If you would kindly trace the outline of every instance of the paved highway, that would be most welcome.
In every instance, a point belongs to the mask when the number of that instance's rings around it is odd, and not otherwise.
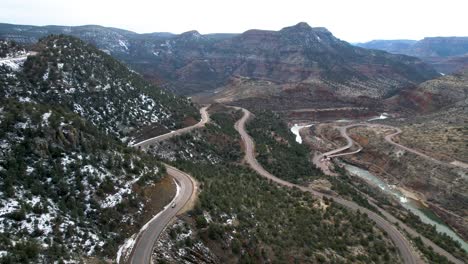
[[[168,174],[172,176],[177,182],[180,188],[178,194],[169,205],[146,224],[146,229],[141,230],[138,236],[130,257],[129,263],[136,264],[145,264],[150,263],[154,245],[165,228],[170,222],[186,205],[194,193],[195,184],[194,183],[189,175],[169,165],[165,164]],[[175,207],[171,207],[173,203],[175,203]]]
[[[157,240],[164,229],[177,214],[183,210],[185,206],[191,199],[196,192],[195,191],[196,186],[193,178],[189,175],[169,165],[165,164],[167,171],[167,173],[175,179],[180,189],[176,196],[164,210],[160,212],[148,222],[138,235],[134,246],[130,255],[128,263],[137,264],[145,264],[150,263],[154,245]],[[145,148],[156,142],[174,137],[174,136],[183,134],[197,128],[202,127],[209,121],[209,115],[207,111],[209,106],[200,109],[200,111],[202,118],[200,122],[192,126],[184,128],[134,144],[133,146],[139,148]],[[175,203],[174,207],[171,206]]]
[[[207,111],[208,107],[210,106],[207,106],[200,109],[200,113],[202,118],[197,124],[174,131],[158,136],[148,139],[139,142],[134,144],[133,147],[138,147],[136,148],[144,149],[150,146],[155,143],[189,132],[194,129],[202,127],[208,122],[209,122],[209,115]]]

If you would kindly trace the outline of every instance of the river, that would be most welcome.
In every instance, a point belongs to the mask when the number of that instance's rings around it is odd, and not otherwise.
[[[302,125],[294,124],[294,126],[290,129],[293,134],[296,135],[296,142],[299,142],[297,143],[302,144],[302,138],[299,132],[302,128],[311,127],[312,125],[313,124],[306,125]]]
[[[389,117],[387,113],[383,113],[381,114],[380,115],[380,116],[373,118],[372,118],[366,121],[368,121],[380,120],[387,119]]]
[[[441,219],[428,208],[423,206],[418,202],[406,196],[393,186],[388,184],[379,178],[368,171],[349,164],[344,163],[345,169],[351,174],[359,177],[365,180],[371,184],[377,186],[384,192],[395,196],[402,206],[410,211],[414,214],[420,217],[421,221],[427,224],[434,225],[437,231],[446,234],[455,240],[459,242],[464,250],[468,252],[468,244],[457,234],[445,224],[442,219]]]

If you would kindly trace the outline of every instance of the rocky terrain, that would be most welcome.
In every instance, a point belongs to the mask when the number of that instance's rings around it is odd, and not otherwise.
[[[94,44],[125,62],[146,77],[180,94],[198,94],[198,98],[208,98],[230,101],[253,97],[258,98],[287,97],[289,105],[297,102],[307,105],[326,101],[330,103],[337,101],[356,101],[368,98],[375,99],[389,97],[405,87],[436,77],[437,73],[431,68],[417,59],[402,55],[394,55],[374,50],[368,50],[353,46],[336,38],[326,28],[313,28],[303,22],[293,26],[284,28],[280,31],[250,30],[240,34],[228,34],[202,35],[195,31],[190,31],[179,35],[159,34],[140,34],[108,28],[94,26],[78,27],[47,27],[43,28],[3,24],[0,31],[0,38],[15,39],[30,43],[39,37],[52,33],[60,32],[74,35]]]
[[[396,54],[403,54],[418,57],[429,63],[440,72],[447,74],[455,72],[468,65],[467,57],[468,51],[468,37],[427,37],[419,41],[409,40],[376,40],[364,43],[358,43],[355,45],[365,48],[382,50]]]

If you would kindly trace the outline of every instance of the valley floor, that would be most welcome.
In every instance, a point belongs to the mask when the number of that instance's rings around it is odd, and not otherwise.
[[[322,193],[315,190],[311,189],[285,181],[274,176],[265,170],[257,161],[255,157],[254,146],[252,139],[247,133],[244,128],[246,122],[249,118],[250,114],[247,110],[236,108],[243,111],[243,116],[235,125],[237,131],[240,133],[243,144],[243,149],[246,153],[246,161],[257,173],[281,185],[288,187],[312,193],[316,197],[320,197],[323,199],[330,199],[337,203],[354,210],[359,209],[360,212],[364,212],[381,228],[388,234],[398,248],[405,263],[419,263],[419,255],[412,245],[415,242],[408,242],[407,238],[403,235],[391,224],[396,221],[400,223],[404,228],[404,230],[409,231],[412,237],[420,234],[410,228],[381,209],[370,199],[371,208],[377,207],[380,213],[384,214],[386,218],[393,219],[389,222],[371,210],[365,208],[336,196]],[[182,242],[191,245],[197,245],[196,247],[199,252],[204,252],[207,261],[204,263],[215,263],[217,258],[209,253],[209,248],[213,251],[213,247],[206,238],[201,237],[201,241],[196,242],[186,239],[200,239],[191,235],[193,231],[184,224],[185,228],[181,228],[181,223],[177,221],[176,230],[171,227],[168,232],[181,232],[182,229],[189,235],[182,235]],[[446,251],[430,241],[430,240],[422,236],[423,244],[429,244],[436,252],[445,256],[451,261],[455,263],[462,263]],[[206,211],[202,211],[202,217],[195,217],[197,229],[204,226],[206,227],[214,216],[208,216]],[[191,171],[198,173],[203,166],[197,164],[198,169],[186,162],[179,165]],[[170,255],[173,260],[178,257],[167,252],[163,253],[156,249],[155,256],[166,258]],[[156,149],[149,150],[155,154],[165,143],[162,142],[157,144]],[[164,250],[172,251],[180,246],[174,245]],[[178,237],[180,243],[180,235],[171,235],[172,239]],[[199,204],[195,204],[195,211],[199,210]],[[215,227],[210,224],[208,231]],[[340,150],[341,151],[352,146],[348,146]],[[171,138],[172,144],[177,143]],[[187,221],[191,218],[182,217]],[[203,187],[205,180],[201,181]],[[187,252],[183,253],[187,258]],[[204,244],[208,243],[208,248]],[[166,235],[164,239],[168,240]],[[177,137],[173,138],[177,141]],[[204,188],[202,187],[202,193]]]

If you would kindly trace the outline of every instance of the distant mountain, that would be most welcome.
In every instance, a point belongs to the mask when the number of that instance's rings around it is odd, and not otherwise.
[[[140,55],[122,59],[133,68],[150,78],[163,82],[168,87],[179,93],[191,95],[199,94],[198,98],[205,98],[207,93],[212,99],[227,101],[255,98],[270,98],[274,96],[286,99],[282,106],[302,104],[309,105],[318,102],[336,102],[343,98],[352,100],[361,96],[369,98],[382,98],[397,92],[401,88],[438,76],[434,70],[415,58],[358,48],[336,38],[326,28],[313,28],[305,23],[300,23],[294,26],[285,28],[279,31],[252,30],[222,39],[214,39],[194,31],[187,32],[166,40],[160,40],[151,51],[140,50]]]
[[[391,53],[398,54],[406,54],[405,51],[410,49],[412,45],[413,45],[418,42],[415,40],[373,40],[368,42],[362,43],[356,43],[357,46],[369,49],[374,49],[383,50]]]
[[[420,58],[434,66],[439,72],[448,73],[456,72],[468,64],[468,59],[465,58],[468,56],[468,37],[427,37],[420,41],[404,40],[374,40],[369,42],[355,44],[358,46],[365,48],[382,50],[396,54],[403,54]]]
[[[375,40],[364,43],[357,43],[356,45],[364,48],[384,50],[385,51],[398,54],[404,54],[419,57],[446,57],[466,55],[468,54],[468,37],[427,37],[419,41],[409,40]]]
[[[431,68],[415,58],[358,48],[336,38],[326,28],[313,28],[305,23],[300,23],[294,26],[284,28],[278,31],[250,30],[238,36],[216,43],[201,59],[193,60],[182,69],[178,69],[178,73],[183,74],[181,80],[195,80],[194,75],[189,75],[204,68],[206,73],[217,76],[218,86],[223,90],[214,96],[222,100],[234,100],[253,97],[265,97],[278,96],[282,98],[296,98],[304,103],[315,101],[330,101],[335,102],[341,99],[346,100],[360,97],[375,98],[384,98],[408,85],[432,78],[438,75]],[[196,67],[195,62],[201,65]]]
[[[138,34],[127,31],[96,26],[70,27],[42,27],[20,26],[4,24],[0,26],[0,38],[7,38],[30,43],[41,36],[59,32],[73,35],[93,44],[123,61],[149,79],[180,94],[191,95],[202,93],[212,95],[216,89],[215,98],[221,100],[237,100],[250,97],[261,98],[274,96],[289,97],[307,104],[313,101],[338,101],[342,98],[353,100],[360,97],[371,98],[384,98],[396,93],[402,88],[439,76],[434,70],[417,59],[401,55],[394,55],[379,51],[358,48],[336,38],[326,28],[313,28],[305,23],[300,23],[294,26],[285,28],[279,31],[250,30],[241,34],[213,34],[203,35],[196,31],[190,31],[179,35],[163,34]]]
[[[94,44],[100,48],[107,47],[105,48],[114,52],[126,52],[129,39],[139,35],[133,32],[114,28],[110,28],[94,25],[90,25],[74,27],[62,26],[44,26],[44,27],[20,25],[4,24],[0,24],[0,39],[8,40],[24,44],[29,44],[36,43],[39,39],[47,36],[53,34],[55,35],[64,34],[70,35],[78,37],[87,42]]]
[[[412,56],[425,57],[447,57],[464,55],[468,55],[468,37],[431,37],[429,38],[425,38],[421,40],[416,43],[411,47],[411,51],[414,55]]]
[[[17,43],[26,44],[31,44],[35,43],[41,38],[51,35],[58,35],[62,34],[67,35],[74,36],[94,45],[100,49],[112,54],[114,56],[120,55],[124,57],[129,56],[132,52],[135,57],[139,54],[138,50],[143,49],[149,49],[154,48],[154,41],[167,40],[175,37],[178,35],[167,32],[159,32],[140,34],[131,31],[115,28],[96,25],[72,26],[41,26],[19,25],[0,23],[0,39],[13,41]],[[218,34],[209,34],[205,37],[212,39],[224,39],[237,35],[235,34],[227,34],[222,33]]]

